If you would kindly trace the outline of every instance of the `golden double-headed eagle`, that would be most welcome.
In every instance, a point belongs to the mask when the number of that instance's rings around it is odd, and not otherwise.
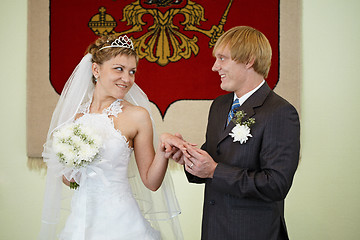
[[[95,34],[100,35],[114,34],[121,35],[139,32],[144,32],[140,37],[136,38],[130,37],[140,58],[144,58],[151,62],[155,62],[161,66],[165,66],[170,62],[177,62],[182,58],[187,59],[191,57],[191,54],[197,55],[199,51],[199,47],[197,44],[198,39],[195,35],[191,38],[180,32],[179,27],[173,24],[173,18],[180,13],[184,16],[184,20],[180,24],[184,26],[183,31],[195,31],[205,35],[210,38],[209,43],[209,47],[213,47],[218,37],[224,32],[223,28],[233,0],[230,0],[226,8],[218,25],[213,25],[210,30],[205,30],[198,27],[202,21],[207,21],[204,16],[204,8],[199,4],[190,0],[181,8],[171,8],[171,5],[178,4],[182,0],[149,0],[144,3],[151,4],[155,4],[160,7],[170,7],[164,13],[157,8],[144,8],[138,0],[126,6],[123,10],[123,15],[122,22],[126,22],[130,29],[122,32],[114,32],[117,23],[111,15],[106,13],[106,7],[100,7],[98,13],[92,17],[88,24],[90,28]],[[153,24],[147,28],[145,33],[143,28],[148,23],[143,21],[143,15],[150,14],[153,18]]]

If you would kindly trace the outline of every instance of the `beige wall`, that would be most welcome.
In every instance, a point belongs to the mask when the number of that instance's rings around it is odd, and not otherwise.
[[[360,141],[360,82],[358,78],[360,47],[360,2],[356,0],[303,0],[303,77],[301,111],[302,135],[302,158],[294,183],[286,202],[286,215],[290,237],[295,240],[312,239],[357,239],[360,234],[359,224],[360,220],[359,212],[360,186],[360,149],[357,145]],[[26,148],[26,58],[27,0],[1,0],[0,7],[1,38],[0,43],[1,57],[0,61],[1,79],[0,109],[1,115],[0,134],[0,239],[9,240],[35,239],[39,230],[44,179],[43,175],[27,169]],[[183,212],[181,222],[186,240],[199,239],[202,187],[188,184],[182,172],[176,172],[174,177],[175,185]]]
[[[287,199],[286,215],[289,226],[290,235],[294,240],[322,239],[326,240],[339,239],[359,239],[360,233],[360,207],[359,203],[360,195],[360,149],[358,145],[360,141],[360,83],[359,79],[360,55],[360,0],[303,0],[303,63],[302,112],[302,161],[296,175],[295,182]]]

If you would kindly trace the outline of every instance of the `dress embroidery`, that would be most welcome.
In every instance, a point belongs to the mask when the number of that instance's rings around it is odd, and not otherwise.
[[[121,114],[123,105],[120,103],[124,100],[122,99],[117,99],[107,108],[102,111],[102,114],[105,114],[107,117],[112,127],[121,137],[124,141],[126,145],[129,150],[133,150],[133,149],[130,145],[129,141],[128,140],[122,133],[119,129],[115,128],[114,119],[109,117],[112,116],[117,117],[120,112]],[[79,107],[78,113],[83,114],[90,114],[90,108],[91,102],[92,100],[89,101],[83,104]]]
[[[122,107],[124,106],[120,103],[124,100],[120,99],[117,99],[107,108],[102,111],[102,113],[107,115],[108,116],[113,116],[117,117],[118,114],[122,112]],[[78,113],[86,114],[90,113],[90,108],[91,102],[92,100],[89,101],[83,104],[79,107]]]
[[[74,239],[72,240],[127,239],[156,240],[161,240],[160,232],[152,228],[151,224],[145,219],[133,194],[129,180],[128,166],[130,162],[133,150],[129,146],[124,135],[123,136],[119,130],[115,129],[113,121],[116,115],[122,112],[122,100],[116,100],[107,108],[99,114],[89,112],[91,103],[90,101],[82,106],[80,112],[85,114],[74,120],[78,123],[87,126],[102,138],[102,146],[99,151],[99,156],[100,160],[92,165],[80,170],[79,182],[80,188],[75,191],[71,201],[71,211],[68,217],[64,228],[60,234],[59,239],[64,240]],[[131,175],[131,183],[135,183],[135,175]],[[133,160],[131,164],[137,164]],[[136,165],[132,166],[136,171]]]
[[[122,99],[118,99],[112,103],[109,107],[103,110],[103,113],[109,116],[113,116],[117,117],[118,113],[121,113],[122,111],[122,109],[123,105],[121,103]]]

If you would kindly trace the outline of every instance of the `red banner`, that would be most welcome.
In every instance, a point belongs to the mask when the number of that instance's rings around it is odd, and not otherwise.
[[[141,59],[139,65],[136,77],[136,82],[145,92],[151,101],[156,104],[163,117],[170,104],[178,100],[189,99],[213,99],[224,92],[220,89],[220,79],[217,73],[210,71],[215,59],[212,56],[212,46],[221,32],[239,25],[246,25],[254,27],[264,33],[269,40],[273,50],[272,66],[267,81],[272,89],[277,84],[279,77],[279,0],[269,0],[248,1],[240,0],[135,0],[78,0],[74,1],[64,0],[50,0],[50,73],[51,83],[56,91],[60,93],[67,79],[84,54],[86,47],[100,35],[113,33],[121,35],[125,34],[133,40],[136,49]]]

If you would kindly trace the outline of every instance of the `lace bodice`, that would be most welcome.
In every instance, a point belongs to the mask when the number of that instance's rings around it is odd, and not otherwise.
[[[115,128],[112,116],[117,117],[122,111],[122,99],[117,99],[107,108],[100,114],[96,113],[89,113],[91,103],[90,101],[82,105],[79,109],[78,113],[85,114],[74,122],[89,126],[97,135],[101,137],[103,144],[99,152],[99,162],[95,164],[90,164],[87,170],[88,174],[94,171],[93,167],[99,168],[103,170],[103,174],[97,174],[99,177],[92,177],[91,181],[95,180],[100,182],[98,184],[103,184],[103,176],[106,176],[106,180],[119,180],[120,176],[124,182],[127,177],[127,168],[130,157],[133,150],[129,145],[127,140],[120,130],[116,129]]]
[[[102,113],[107,115],[108,116],[113,116],[117,117],[118,114],[122,112],[122,107],[124,106],[120,103],[124,100],[120,99],[118,99],[114,101],[108,108],[104,109]],[[90,109],[91,101],[89,101],[84,104],[81,105],[78,111],[78,113],[86,114],[90,113]]]
[[[60,240],[71,239],[77,240],[118,239],[125,239],[130,240],[134,239],[155,240],[161,239],[159,233],[151,227],[142,215],[140,210],[134,197],[129,183],[128,172],[128,166],[133,149],[129,147],[127,140],[120,131],[115,129],[112,116],[116,116],[122,112],[121,99],[114,102],[100,114],[89,113],[91,101],[83,105],[78,112],[85,114],[74,122],[81,124],[90,126],[94,132],[102,138],[103,145],[99,150],[100,161],[88,165],[81,172],[80,185],[79,189],[75,192],[72,201],[72,210],[65,227],[60,236]]]

